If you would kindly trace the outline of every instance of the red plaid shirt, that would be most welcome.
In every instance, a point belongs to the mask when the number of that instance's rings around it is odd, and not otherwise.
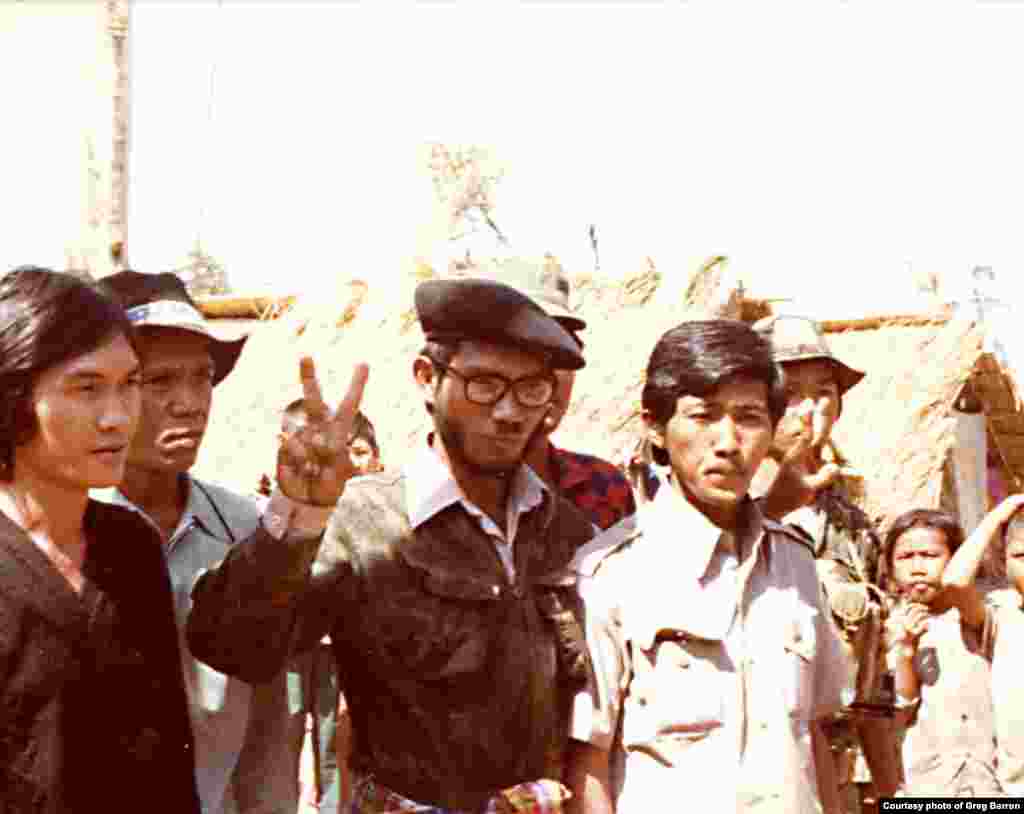
[[[550,466],[560,493],[575,505],[598,527],[605,530],[636,513],[636,506],[631,487],[625,475],[612,463],[590,455],[559,449],[549,444]]]

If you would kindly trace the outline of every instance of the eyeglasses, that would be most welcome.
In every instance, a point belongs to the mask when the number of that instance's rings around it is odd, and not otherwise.
[[[511,388],[518,404],[526,408],[535,408],[544,406],[550,403],[553,397],[556,385],[554,377],[549,374],[537,374],[512,380],[498,374],[490,373],[472,376],[466,376],[450,366],[431,360],[436,367],[455,376],[463,381],[465,398],[472,403],[484,406],[491,406],[499,402]]]

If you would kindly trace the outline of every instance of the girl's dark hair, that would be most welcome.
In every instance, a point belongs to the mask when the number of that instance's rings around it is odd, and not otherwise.
[[[0,481],[10,481],[13,475],[15,448],[31,439],[37,428],[32,402],[33,390],[40,376],[52,367],[95,350],[116,334],[123,334],[137,352],[133,330],[122,308],[99,290],[95,285],[68,274],[34,266],[20,266],[0,278]]]
[[[359,411],[354,418],[350,442],[360,439],[364,440],[369,446],[375,455],[379,455],[380,453],[374,426],[365,414]]]
[[[665,426],[675,413],[678,399],[685,395],[703,397],[713,392],[728,378],[741,375],[765,382],[768,393],[768,406],[774,427],[784,412],[786,404],[782,370],[773,360],[770,343],[745,323],[732,320],[702,320],[685,322],[663,334],[653,349],[647,367],[645,384],[642,393],[642,406],[656,424]],[[661,465],[669,464],[666,450],[655,447],[652,451],[655,462]]]
[[[887,532],[883,548],[883,558],[889,575],[893,574],[892,561],[894,546],[901,536],[911,529],[917,527],[934,529],[943,533],[951,556],[964,543],[964,533],[955,516],[949,512],[927,509],[913,509],[898,516]]]

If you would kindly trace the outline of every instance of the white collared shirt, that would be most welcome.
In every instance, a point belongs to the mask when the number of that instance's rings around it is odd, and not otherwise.
[[[618,810],[622,814],[648,810],[651,798],[700,800],[702,810],[812,813],[816,808],[815,779],[808,725],[813,718],[835,711],[844,701],[848,671],[838,637],[823,606],[815,566],[797,542],[768,527],[753,502],[745,505],[748,528],[738,531],[734,555],[729,537],[684,499],[674,487],[668,486],[638,515],[642,536],[599,563],[584,589],[590,645],[597,681],[576,700],[572,736],[599,746],[625,750]]]
[[[406,486],[406,502],[412,528],[416,528],[449,506],[459,504],[477,521],[483,531],[492,539],[509,579],[514,580],[515,574],[513,546],[521,517],[541,504],[548,487],[526,464],[521,464],[512,477],[506,508],[506,530],[504,534],[495,522],[465,496],[451,472],[434,449],[428,446],[403,467]]]

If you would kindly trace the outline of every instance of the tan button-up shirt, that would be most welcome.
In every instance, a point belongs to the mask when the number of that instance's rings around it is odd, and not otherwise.
[[[771,812],[803,814],[820,811],[808,725],[815,718],[837,711],[849,694],[848,665],[829,615],[825,610],[813,559],[782,527],[763,518],[753,502],[746,503],[742,526],[733,537],[714,526],[670,486],[639,512],[640,536],[608,554],[592,549],[577,560],[587,612],[595,681],[576,702],[573,737],[624,754],[619,785],[618,814],[689,804],[702,811]]]
[[[963,627],[959,610],[952,608],[942,613],[929,616],[927,629],[920,637],[913,663],[920,685],[920,702],[915,719],[908,728],[903,746],[906,796],[998,796],[1001,790],[995,774],[995,719],[992,700],[991,662],[993,641],[998,641],[994,611],[988,607],[982,631]]]

